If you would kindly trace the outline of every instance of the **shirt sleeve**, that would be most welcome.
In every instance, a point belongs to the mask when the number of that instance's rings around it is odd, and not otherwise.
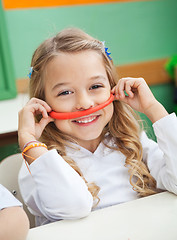
[[[29,166],[31,173],[31,175],[26,168],[22,167],[19,176],[19,183],[22,195],[26,203],[30,208],[32,213],[37,216],[43,216],[49,220],[54,221],[62,219],[75,219],[87,216],[90,212],[93,204],[93,198],[89,191],[85,182],[73,168],[59,155],[55,149],[53,149],[44,154],[37,159]]]
[[[1,210],[8,207],[22,206],[22,203],[11,194],[10,191],[8,191],[5,187],[0,184],[0,210]]]
[[[147,138],[146,134],[143,132],[141,140],[143,148],[143,159],[147,164],[151,174],[157,182],[157,188],[169,191],[177,194],[177,119],[175,113],[173,113],[161,119],[153,124],[154,131],[157,139],[157,143]]]

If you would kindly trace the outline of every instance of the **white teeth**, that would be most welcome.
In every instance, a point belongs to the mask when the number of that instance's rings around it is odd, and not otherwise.
[[[87,123],[91,122],[96,119],[96,115],[95,117],[91,117],[84,120],[78,120],[75,122],[82,123]]]

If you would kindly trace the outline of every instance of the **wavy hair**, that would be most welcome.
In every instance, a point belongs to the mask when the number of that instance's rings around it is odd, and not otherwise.
[[[140,140],[141,128],[139,124],[138,118],[134,111],[126,104],[120,101],[114,101],[114,112],[110,121],[104,129],[102,135],[102,141],[104,138],[106,133],[109,133],[115,140],[116,145],[115,150],[120,151],[126,156],[125,167],[127,167],[130,175],[130,183],[135,191],[138,192],[139,196],[145,196],[153,194],[157,192],[156,187],[156,183],[154,179],[151,175],[146,165],[142,160],[142,156],[143,152]],[[115,86],[118,80],[117,73],[112,60],[110,60],[106,54],[102,42],[92,37],[79,29],[73,28],[69,28],[58,33],[57,35],[46,40],[37,48],[33,55],[31,65],[34,68],[31,77],[29,89],[30,93],[30,97],[35,97],[45,101],[44,87],[45,83],[45,67],[55,56],[59,56],[60,52],[73,53],[81,51],[90,50],[95,51],[102,56],[104,64],[111,88]],[[74,160],[67,156],[65,147],[71,143],[73,139],[56,128],[55,124],[52,122],[47,125],[42,134],[41,139],[48,147],[48,149],[56,148],[58,152],[64,159],[85,181],[94,199],[99,201],[98,194],[100,188],[94,183],[88,183]],[[108,146],[108,147],[112,148],[114,147]]]

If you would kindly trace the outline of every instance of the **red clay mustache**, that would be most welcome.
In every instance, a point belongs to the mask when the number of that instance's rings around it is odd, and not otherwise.
[[[114,94],[113,96],[112,92],[108,100],[107,101],[92,108],[87,109],[87,110],[71,112],[59,112],[51,111],[49,114],[52,118],[62,120],[78,118],[84,116],[91,114],[101,109],[102,109],[111,103],[114,99]]]

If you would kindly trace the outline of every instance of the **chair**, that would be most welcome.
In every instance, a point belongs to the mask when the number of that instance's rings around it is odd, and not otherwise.
[[[18,182],[18,174],[23,161],[22,155],[20,153],[9,156],[0,162],[0,183],[4,186],[21,202],[22,202],[24,210],[26,213],[29,219],[30,223],[30,228],[35,227],[35,219],[33,215],[29,212],[22,198],[19,187]]]

